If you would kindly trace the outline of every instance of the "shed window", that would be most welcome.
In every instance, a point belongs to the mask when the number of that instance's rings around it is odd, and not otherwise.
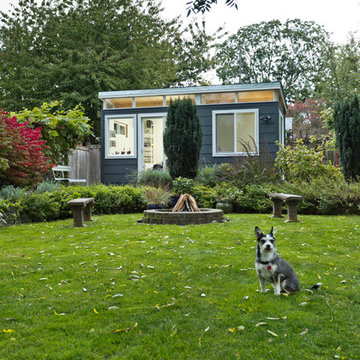
[[[213,112],[213,156],[227,156],[246,155],[249,153],[256,156],[258,152],[258,109],[253,109],[251,110],[223,111],[221,112]]]
[[[106,121],[105,123],[106,149],[106,157],[135,157],[135,120],[133,116],[109,116],[105,117]]]
[[[227,103],[234,103],[235,101],[235,93],[233,92],[229,93],[225,92],[226,93],[215,93],[205,94],[201,94],[201,104],[208,104]]]

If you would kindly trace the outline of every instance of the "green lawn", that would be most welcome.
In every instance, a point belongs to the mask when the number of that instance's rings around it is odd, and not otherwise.
[[[360,233],[358,216],[299,216],[300,223],[285,224],[282,219],[271,219],[269,215],[230,215],[230,221],[225,223],[189,226],[158,225],[152,226],[135,223],[140,214],[93,217],[95,221],[82,228],[72,228],[72,220],[14,226],[0,229],[0,359],[293,359],[360,359],[360,270],[359,249]],[[259,287],[254,265],[256,242],[254,232],[255,224],[267,233],[272,225],[277,231],[276,235],[279,254],[292,264],[300,279],[302,291],[294,295],[276,297],[271,290],[265,295],[257,291]],[[314,293],[304,290],[321,281],[324,285]]]

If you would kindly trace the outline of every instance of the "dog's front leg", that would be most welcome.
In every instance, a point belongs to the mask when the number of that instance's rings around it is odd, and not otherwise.
[[[266,293],[266,290],[265,279],[259,275],[258,274],[260,286],[261,290],[261,292]]]
[[[281,281],[281,276],[279,273],[279,275],[275,277],[275,280],[273,284],[274,290],[274,294],[276,295],[280,295],[281,290],[280,279]]]

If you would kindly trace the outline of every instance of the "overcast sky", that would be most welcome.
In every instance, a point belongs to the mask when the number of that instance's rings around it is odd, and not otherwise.
[[[205,15],[208,29],[213,33],[220,26],[224,26],[229,33],[234,33],[239,27],[255,23],[277,19],[283,21],[290,19],[299,18],[303,20],[311,20],[321,25],[324,25],[326,30],[332,33],[332,40],[340,44],[346,42],[348,33],[358,31],[358,36],[360,36],[360,0],[249,0],[238,0],[239,9],[230,8],[224,5],[225,0],[218,0],[219,5],[213,5],[211,12]],[[156,0],[162,2],[165,9],[164,16],[171,18],[181,15],[184,23],[194,20],[194,16],[186,18],[186,3],[190,0]],[[1,10],[5,11],[9,9],[10,3],[17,4],[19,0],[0,0],[0,6]],[[197,15],[195,19],[201,20],[203,16]]]
[[[207,13],[205,17],[209,30],[214,31],[220,26],[224,25],[226,30],[230,33],[234,33],[240,27],[264,21],[269,21],[274,19],[278,19],[282,21],[289,19],[299,18],[303,20],[311,20],[325,27],[328,32],[332,33],[332,40],[338,43],[342,43],[346,42],[349,31],[353,32],[358,31],[358,36],[360,36],[360,0],[252,0],[238,0],[238,10],[224,6],[225,0],[218,0],[218,5],[213,5],[211,12]],[[165,10],[165,14],[170,17],[181,15],[186,23],[192,20],[186,17],[186,3],[190,0],[162,0]],[[196,16],[201,19],[201,15]]]

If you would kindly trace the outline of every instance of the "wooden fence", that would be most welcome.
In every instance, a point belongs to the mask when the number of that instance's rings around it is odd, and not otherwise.
[[[86,179],[88,185],[99,183],[101,182],[100,153],[100,145],[90,145],[86,146],[78,146],[72,153],[69,157],[69,164],[72,169],[72,177],[76,179]]]

